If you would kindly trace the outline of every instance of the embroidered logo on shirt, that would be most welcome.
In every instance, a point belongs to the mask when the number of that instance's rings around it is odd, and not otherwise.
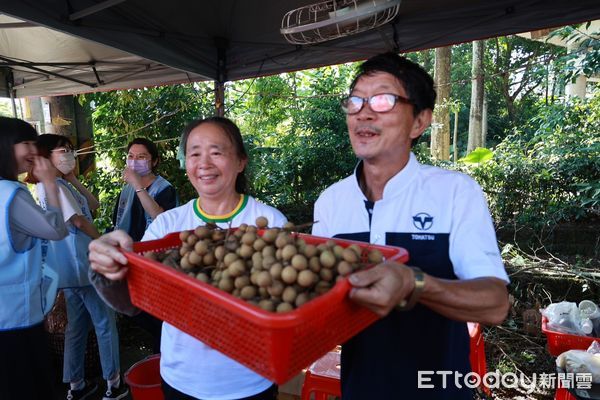
[[[426,213],[422,212],[421,212],[412,217],[413,219],[413,224],[417,229],[422,230],[428,230],[432,227],[433,221],[433,217]]]

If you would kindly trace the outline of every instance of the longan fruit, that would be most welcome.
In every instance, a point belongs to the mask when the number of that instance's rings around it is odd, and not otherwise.
[[[285,223],[282,228],[285,230],[289,231],[293,231],[295,228],[295,224],[293,222],[289,222],[289,221]]]
[[[286,283],[291,284],[295,282],[296,282],[297,276],[298,274],[296,269],[295,268],[291,266],[286,266],[282,271],[281,276],[281,280]]]
[[[181,268],[185,271],[189,271],[189,270],[193,269],[193,265],[190,263],[189,259],[188,254],[187,254],[183,256],[180,262],[180,264]]]
[[[382,253],[378,250],[377,249],[373,249],[369,251],[368,255],[368,259],[369,263],[376,264],[383,262],[383,257]]]
[[[242,288],[246,286],[250,285],[250,279],[248,276],[244,275],[243,275],[235,278],[234,283],[235,288],[241,289]]]
[[[259,252],[263,250],[265,248],[266,244],[266,242],[261,238],[257,238],[252,245],[253,249]]]
[[[199,272],[196,276],[197,279],[205,283],[209,283],[210,279],[208,275],[207,274],[203,272]]]
[[[272,265],[276,263],[277,261],[275,257],[271,255],[263,255],[263,260],[262,265],[264,269],[269,269]]]
[[[344,276],[350,275],[353,271],[352,265],[346,261],[343,260],[338,263],[337,267],[338,275],[346,277]]]
[[[261,268],[262,270],[263,264],[263,257],[261,253],[260,252],[256,252],[252,254],[252,261],[253,267]]]
[[[249,225],[247,223],[243,223],[238,226],[238,230],[242,232],[246,232]]]
[[[298,284],[303,287],[309,287],[313,285],[317,280],[317,275],[313,272],[310,270],[302,270],[298,275],[297,280]]]
[[[297,247],[292,244],[287,244],[282,248],[281,252],[281,256],[283,260],[288,261],[292,259],[296,254],[297,256]]]
[[[231,251],[235,251],[239,247],[239,243],[236,237],[234,236],[229,236],[225,241],[224,245],[227,250]]]
[[[247,300],[251,299],[256,296],[257,292],[257,289],[253,286],[246,286],[240,289],[240,297],[243,299]]]
[[[230,264],[227,270],[232,277],[237,277],[241,275],[245,272],[246,268],[245,261],[239,259]]]
[[[337,259],[341,259],[343,254],[344,249],[342,246],[336,245],[332,248],[333,252],[333,253]]]
[[[209,252],[203,256],[202,263],[205,265],[210,265],[214,264],[216,260],[215,259],[214,254],[210,252]]]
[[[233,281],[231,279],[227,278],[228,279],[223,279],[219,280],[218,285],[219,289],[220,289],[226,292],[230,293],[233,291],[234,287]]]
[[[250,245],[246,244],[242,244],[242,245],[239,249],[239,253],[241,257],[246,259],[251,258],[254,253],[254,250]]]
[[[291,265],[298,270],[306,270],[308,266],[308,262],[305,256],[301,254],[296,254],[292,257],[291,261]]]
[[[179,235],[179,237],[182,243],[184,243],[186,242],[188,237],[189,237],[190,233],[189,231],[181,231]]]
[[[256,284],[260,287],[267,287],[272,284],[272,279],[271,275],[269,271],[263,271],[259,272],[256,278]]]
[[[314,256],[310,258],[308,262],[310,270],[311,270],[314,272],[318,272],[321,270],[322,270],[320,261],[318,256]]]
[[[276,251],[275,247],[271,245],[268,245],[264,247],[261,252],[263,255],[264,256],[275,256]]]
[[[267,288],[268,293],[272,296],[275,297],[280,297],[283,292],[285,288],[285,285],[280,281],[276,280],[275,282],[274,280],[271,286]]]
[[[228,253],[224,256],[223,261],[226,267],[230,266],[234,261],[235,261],[239,259],[239,256],[235,253]]]
[[[275,263],[270,267],[269,272],[272,278],[277,280],[281,279],[281,275],[283,268],[282,264],[280,263]]]
[[[203,256],[199,254],[195,251],[191,251],[188,255],[188,259],[189,263],[195,266],[198,266],[203,263],[202,262]]]
[[[277,236],[275,242],[275,246],[278,248],[282,248],[286,246],[286,245],[290,243],[290,238],[287,232],[280,232]]]
[[[286,302],[282,302],[277,306],[276,311],[278,313],[288,312],[293,310],[293,306],[290,304]]]
[[[192,248],[199,239],[195,234],[191,233],[188,237],[186,241],[187,244]]]
[[[310,296],[306,293],[300,293],[296,298],[295,302],[295,306],[298,307],[302,306],[304,304],[310,300]]]
[[[320,254],[319,260],[322,266],[327,268],[331,268],[335,265],[336,261],[336,258],[332,252],[328,250],[324,251]]]
[[[214,253],[215,258],[220,261],[224,259],[224,258],[227,253],[225,247],[221,245],[220,245],[215,248]]]
[[[331,269],[324,268],[319,271],[319,275],[322,280],[325,281],[329,282],[333,280],[333,276],[334,276],[332,269]]]
[[[281,296],[283,301],[291,304],[294,303],[297,296],[297,292],[295,288],[291,286],[287,286],[284,290]]]
[[[262,299],[258,304],[259,307],[264,310],[272,312],[275,311],[275,306],[272,300],[266,299]]]
[[[225,232],[222,230],[215,230],[213,231],[211,236],[213,241],[216,242],[223,240],[225,237]]]
[[[242,236],[241,241],[242,243],[248,245],[252,246],[257,238],[257,236],[255,233],[247,232]]]
[[[194,249],[195,252],[200,255],[204,255],[208,253],[209,248],[207,243],[203,240],[202,240],[200,241],[199,241],[195,244]]]
[[[267,218],[263,216],[260,216],[256,218],[255,223],[257,228],[262,229],[266,228],[268,225],[268,220]]]
[[[270,244],[275,242],[278,236],[279,230],[274,228],[272,228],[267,230],[263,233],[262,237],[265,242]]]
[[[208,238],[211,234],[211,233],[210,229],[206,226],[198,226],[194,231],[194,233],[198,238],[203,239]]]
[[[317,248],[316,246],[311,244],[307,244],[304,248],[303,251],[304,255],[309,259],[314,256],[317,255]]]
[[[355,250],[349,247],[345,249],[344,249],[342,253],[342,258],[346,261],[350,263],[357,263],[359,260],[359,256],[355,251]]]

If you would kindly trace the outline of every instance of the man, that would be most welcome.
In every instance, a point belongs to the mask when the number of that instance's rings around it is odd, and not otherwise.
[[[411,144],[430,125],[435,98],[432,79],[421,67],[392,52],[372,57],[364,63],[351,86],[350,96],[341,102],[346,113],[349,136],[354,152],[360,160],[354,174],[326,189],[316,201],[313,234],[405,247],[410,253],[409,266],[388,262],[352,275],[349,280],[354,287],[350,294],[352,299],[376,312],[382,318],[343,345],[341,371],[343,400],[366,399],[472,399],[472,394],[461,375],[469,372],[469,337],[465,321],[499,325],[504,319],[509,308],[506,286],[508,281],[499,252],[491,218],[481,188],[466,175],[419,164],[411,150]]]

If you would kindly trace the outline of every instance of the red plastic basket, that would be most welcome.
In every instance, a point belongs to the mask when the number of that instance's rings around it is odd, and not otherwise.
[[[548,351],[552,356],[557,356],[566,351],[575,349],[586,350],[595,341],[600,341],[600,338],[567,334],[550,330],[547,326],[547,317],[542,317],[542,332],[546,335]]]
[[[128,285],[133,304],[198,339],[215,349],[245,365],[265,377],[280,384],[286,381],[338,344],[344,342],[378,319],[375,314],[349,300],[347,296],[350,286],[347,280],[341,280],[328,292],[290,312],[278,314],[265,311],[174,269],[135,253],[162,250],[180,246],[179,233],[172,233],[159,240],[134,243],[134,252],[125,252],[129,262]],[[408,261],[408,253],[405,249],[346,240],[334,240],[344,248],[354,243],[363,248],[378,249],[387,260]],[[298,234],[307,244],[318,244],[331,239],[302,234]]]

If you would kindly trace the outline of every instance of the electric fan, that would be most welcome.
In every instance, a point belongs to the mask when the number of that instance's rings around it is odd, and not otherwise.
[[[398,13],[401,0],[329,0],[298,8],[290,11],[283,17],[280,31],[289,43],[301,45],[318,43],[335,39],[365,31],[384,25],[394,19]]]

